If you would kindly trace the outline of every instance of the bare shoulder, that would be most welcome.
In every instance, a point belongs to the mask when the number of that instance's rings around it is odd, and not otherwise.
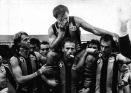
[[[53,30],[52,25],[51,25],[48,30],[48,33],[53,33]]]
[[[75,16],[74,15],[74,19],[76,22],[79,21],[84,20],[82,18]]]
[[[14,56],[10,58],[10,64],[13,66],[18,65],[18,61],[17,57]]]
[[[79,26],[82,22],[85,22],[82,18],[75,16],[74,15],[74,19],[75,23]]]

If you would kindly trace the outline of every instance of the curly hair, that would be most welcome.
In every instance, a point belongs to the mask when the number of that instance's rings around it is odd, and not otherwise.
[[[15,48],[18,49],[19,48],[19,44],[21,41],[21,36],[23,35],[27,35],[28,37],[28,34],[26,32],[22,31],[19,32],[14,35],[14,40],[13,38]]]

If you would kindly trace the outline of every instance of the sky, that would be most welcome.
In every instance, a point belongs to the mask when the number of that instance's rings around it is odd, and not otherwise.
[[[114,32],[119,34],[119,30],[120,26],[119,27],[118,13],[118,9],[121,8],[122,10],[123,15],[122,15],[124,20],[128,19],[129,18],[131,14],[129,11],[131,11],[131,0],[0,0],[0,35],[12,35],[20,31],[25,31],[29,34],[32,35],[47,35],[48,33],[48,29],[56,20],[53,16],[52,11],[54,7],[60,4],[62,4],[66,5],[69,9],[69,15],[72,16],[76,16],[80,17],[86,21],[88,23],[92,25],[109,31]],[[131,23],[129,20],[128,27],[128,31],[131,36]],[[82,34],[87,34],[87,32],[81,29],[82,30]]]

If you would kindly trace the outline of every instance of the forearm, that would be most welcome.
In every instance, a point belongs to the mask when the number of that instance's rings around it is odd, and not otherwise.
[[[64,37],[59,36],[50,44],[50,48],[53,49],[57,48],[60,43],[62,42],[63,38]]]
[[[119,44],[120,48],[120,52],[125,56],[131,58],[131,45],[129,37],[127,30],[127,24],[125,22],[121,22],[120,31]]]
[[[94,34],[101,36],[107,34],[113,36],[115,36],[115,33],[105,30],[100,28],[94,27],[93,30],[94,30]]]
[[[81,27],[85,30],[94,34],[100,36],[107,34],[113,36],[117,35],[116,34],[106,30],[99,28],[93,26],[87,23],[87,22],[80,18],[78,17],[76,17],[74,18],[76,23],[77,23],[79,27]]]
[[[26,83],[28,81],[32,80],[32,79],[37,77],[36,71],[35,73],[33,73],[29,75],[22,76],[16,77],[17,82],[20,83]]]
[[[87,56],[87,52],[85,50],[85,52],[81,58],[80,59],[77,65],[76,66],[76,70],[78,70],[82,68],[84,64],[85,60]]]
[[[125,22],[120,22],[120,28],[119,35],[120,37],[124,37],[124,36],[128,35],[127,28],[127,23]]]
[[[120,64],[130,64],[131,63],[131,59],[128,58],[124,56],[120,53],[118,54],[117,55],[116,60],[120,62],[122,63]]]

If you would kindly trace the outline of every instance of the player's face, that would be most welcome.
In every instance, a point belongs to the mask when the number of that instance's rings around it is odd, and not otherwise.
[[[98,46],[95,44],[89,44],[89,48],[98,49]]]
[[[105,55],[109,55],[110,54],[112,50],[111,41],[106,42],[103,40],[102,39],[100,47],[103,54]]]
[[[21,35],[21,43],[28,44],[29,46],[30,42],[29,36],[25,35]]]
[[[40,53],[44,56],[46,56],[49,50],[49,44],[41,44],[40,47]]]
[[[76,51],[75,43],[71,42],[66,42],[62,50],[65,56],[73,55],[77,52]]]
[[[69,20],[69,15],[66,11],[65,14],[61,15],[63,14],[58,15],[57,22],[58,22],[58,26],[61,27],[66,26],[68,24]]]

